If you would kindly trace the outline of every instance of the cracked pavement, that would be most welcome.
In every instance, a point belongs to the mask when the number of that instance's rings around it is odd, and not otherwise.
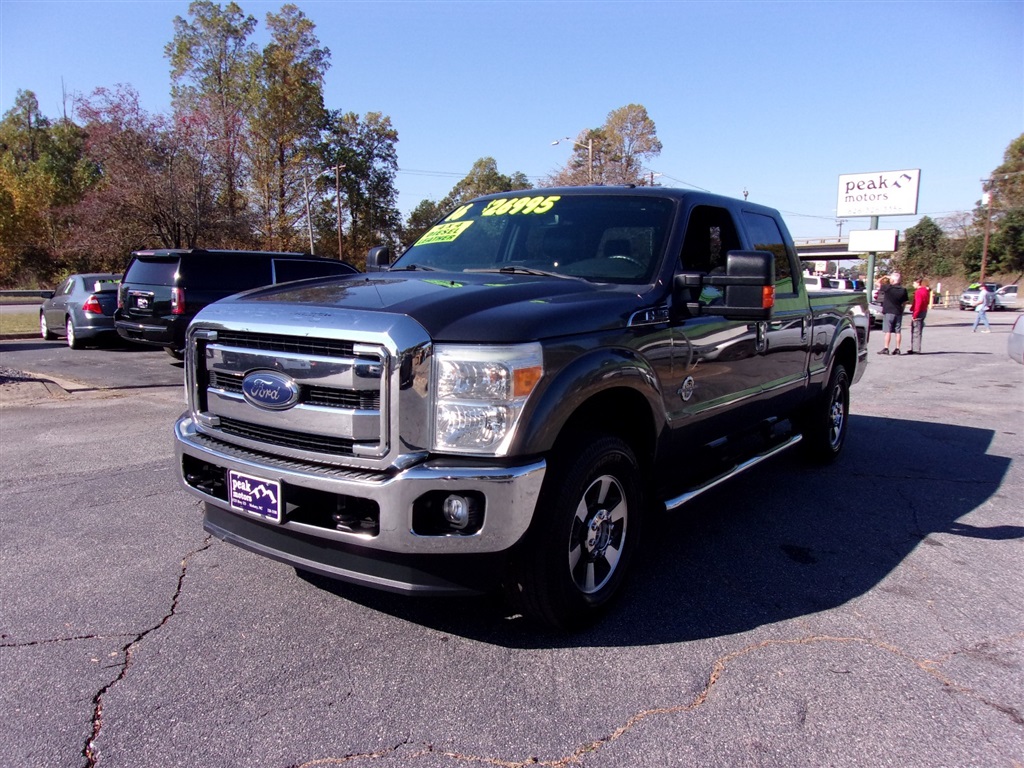
[[[10,375],[0,389],[0,709],[0,764],[16,766],[406,766],[427,768],[461,766],[1022,766],[1024,753],[1024,369],[1005,358],[1005,331],[1014,315],[994,315],[994,333],[973,338],[958,312],[946,312],[929,325],[922,357],[873,359],[854,393],[850,438],[842,461],[824,470],[807,469],[796,456],[782,456],[700,499],[682,514],[660,519],[623,598],[603,623],[573,637],[539,633],[491,599],[413,600],[300,577],[290,568],[208,538],[201,528],[201,509],[176,485],[170,425],[182,406],[176,389],[70,391]]]

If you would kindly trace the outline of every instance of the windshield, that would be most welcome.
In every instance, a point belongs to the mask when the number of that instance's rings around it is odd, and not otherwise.
[[[667,198],[573,194],[551,195],[522,193],[505,198],[471,202],[461,206],[422,236],[390,269],[395,270],[421,268],[450,271],[499,271],[529,274],[548,274],[599,282],[640,284],[650,282],[659,262],[671,221],[673,205]]]

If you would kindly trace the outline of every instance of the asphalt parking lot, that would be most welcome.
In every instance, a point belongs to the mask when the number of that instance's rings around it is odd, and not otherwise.
[[[201,529],[201,510],[174,479],[171,424],[182,408],[179,367],[156,357],[146,387],[98,379],[107,365],[86,349],[73,372],[51,347],[0,340],[0,445],[0,710],[0,766],[530,766],[1024,766],[1024,368],[1006,358],[1007,332],[1017,313],[991,313],[992,334],[971,334],[969,312],[933,310],[921,356],[879,357],[881,333],[873,332],[868,372],[854,391],[850,437],[841,461],[825,469],[809,469],[795,456],[779,456],[658,523],[625,596],[603,623],[575,636],[542,634],[491,599],[413,600],[299,578],[292,569],[212,539]]]

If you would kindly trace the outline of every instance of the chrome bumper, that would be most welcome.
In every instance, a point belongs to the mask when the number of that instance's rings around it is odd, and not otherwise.
[[[435,459],[390,473],[349,470],[263,455],[208,438],[197,432],[191,418],[186,413],[175,424],[175,449],[179,476],[186,490],[209,504],[229,511],[229,502],[190,484],[183,469],[185,456],[223,470],[235,470],[291,486],[344,497],[371,500],[379,506],[379,532],[374,535],[329,529],[286,519],[280,524],[258,522],[262,527],[318,539],[324,546],[335,540],[342,547],[353,546],[368,554],[367,550],[406,555],[499,553],[510,548],[524,535],[532,519],[547,466],[543,460],[512,467],[491,467],[463,460]],[[484,523],[474,534],[420,535],[413,531],[413,504],[425,494],[438,491],[455,493],[478,492],[485,497]],[[231,514],[252,520],[248,514],[231,510]]]

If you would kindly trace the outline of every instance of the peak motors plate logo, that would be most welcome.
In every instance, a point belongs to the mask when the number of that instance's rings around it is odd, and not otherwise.
[[[247,402],[257,407],[272,410],[282,410],[292,407],[298,402],[299,388],[295,381],[289,376],[273,371],[257,371],[247,375],[242,381],[242,389],[243,395]]]

